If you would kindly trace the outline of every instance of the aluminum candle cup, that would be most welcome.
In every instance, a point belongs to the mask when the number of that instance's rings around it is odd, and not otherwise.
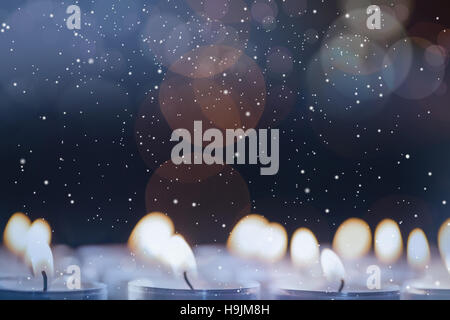
[[[260,293],[260,285],[256,282],[251,282],[232,284],[220,284],[206,288],[204,286],[193,290],[185,288],[182,281],[177,281],[171,279],[166,281],[160,280],[154,282],[147,280],[135,280],[128,283],[128,296],[130,300],[255,300],[259,299]]]
[[[338,289],[328,287],[323,281],[320,285],[315,285],[310,281],[296,281],[292,279],[286,279],[283,281],[278,283],[276,288],[274,290],[274,297],[278,300],[400,300],[400,288],[395,285],[386,285],[379,289],[370,290],[366,287],[362,285],[352,285],[354,284],[345,285],[344,289],[339,293]]]
[[[107,300],[107,292],[106,285],[99,283],[81,283],[81,289],[68,289],[64,282],[60,281],[50,284],[47,291],[43,291],[42,286],[43,288],[42,280],[33,278],[7,277],[9,278],[0,278],[0,300]]]
[[[361,288],[359,289],[352,289],[351,291],[333,292],[321,291],[317,290],[313,291],[293,289],[279,289],[276,295],[276,299],[283,300],[400,300],[400,289],[396,286],[392,286],[391,288],[376,290],[370,290]]]
[[[409,300],[450,300],[450,276],[447,270],[440,260],[436,259],[431,263],[431,267],[426,270],[426,275],[418,279],[414,279],[409,281],[404,284],[402,294],[402,299]]]
[[[425,280],[414,280],[406,284],[402,293],[402,299],[405,300],[450,300],[450,282],[442,283],[438,281],[433,283],[429,281]]]

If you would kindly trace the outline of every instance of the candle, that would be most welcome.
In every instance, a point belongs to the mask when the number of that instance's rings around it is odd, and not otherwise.
[[[371,249],[372,243],[372,234],[369,225],[363,220],[356,218],[351,218],[342,223],[335,235],[333,241],[333,248],[336,252],[343,260],[345,268],[349,278],[356,283],[366,283],[369,274],[376,272],[380,278],[379,282],[388,283],[388,286],[393,285],[400,285],[407,279],[414,277],[415,273],[404,265],[404,261],[400,260],[403,249],[403,243],[399,228],[396,222],[392,220],[386,219],[380,222],[375,231],[374,240],[375,246],[374,250],[377,258],[368,255]]]
[[[398,300],[400,297],[399,287],[394,285],[381,288],[383,289],[369,290],[366,287],[351,285],[341,292],[329,291],[323,289],[311,288],[305,288],[304,283],[300,283],[298,287],[294,284],[282,289],[280,288],[276,297],[277,299],[286,300]]]
[[[450,300],[450,280],[447,278],[450,276],[442,274],[437,276],[433,276],[429,275],[417,280],[412,280],[405,283],[404,288],[402,294],[402,299],[407,300]],[[442,278],[443,275],[446,278]]]
[[[437,259],[433,260],[433,265],[429,268],[428,263],[430,259],[430,252],[428,244],[426,240],[425,235],[416,230],[415,234],[410,235],[411,243],[411,248],[408,252],[408,259],[413,266],[418,266],[426,270],[426,274],[420,278],[409,281],[405,283],[402,298],[410,300],[450,300],[450,219],[444,222],[439,231],[438,240],[439,252],[442,259],[442,264]]]
[[[171,268],[158,277],[154,276],[133,280],[128,283],[128,298],[132,300],[164,300],[168,299],[172,300],[233,299],[255,299],[259,297],[259,284],[250,282],[242,283],[234,283],[218,281],[214,282],[198,276],[196,258],[191,248],[182,236],[174,233],[171,221],[165,216],[158,213],[154,213],[145,217],[145,223],[136,227],[131,236],[129,242],[139,253],[144,253],[144,257],[159,261],[162,265]],[[149,238],[148,230],[154,230],[160,232],[158,238]]]
[[[178,281],[168,280],[159,280],[153,281],[145,279],[141,280],[136,280],[129,282],[128,287],[129,299],[132,300],[254,300],[259,299],[259,293],[260,289],[258,283],[250,281],[237,283],[208,283],[197,286],[192,289]]]
[[[8,278],[0,278],[0,300],[105,300],[107,297],[107,292],[105,284],[95,283],[82,283],[80,289],[68,289],[65,282],[59,280],[49,284],[49,287],[44,292],[42,280],[29,277],[24,278],[16,277],[12,277]]]
[[[294,233],[291,243],[291,259],[295,270],[287,270],[276,282],[274,286],[274,296],[278,299],[307,299],[333,299],[337,300],[358,299],[368,300],[391,299],[399,299],[400,293],[399,287],[391,284],[379,284],[378,289],[369,289],[367,282],[367,267],[374,264],[373,260],[364,257],[371,249],[371,234],[369,226],[360,219],[352,218],[343,223],[338,229],[333,240],[333,248],[345,258],[346,264],[344,264],[336,253],[329,249],[324,249],[320,255],[319,244],[315,236],[309,229],[301,228]]]
[[[65,267],[77,261],[70,256],[71,250],[65,246],[56,246],[56,252],[58,259],[56,274],[53,253],[50,247],[51,237],[51,228],[45,220],[39,219],[32,223],[24,214],[17,213],[10,218],[4,232],[4,243],[11,253],[17,255],[15,259],[3,252],[2,256],[6,258],[6,263],[16,266],[16,270],[8,269],[6,272],[0,269],[0,300],[32,300],[41,299],[45,300],[58,299],[106,299],[106,288],[103,284],[81,282],[81,278],[74,282],[79,285],[74,287],[72,281],[73,275],[65,275]],[[24,276],[27,274],[26,265],[30,267],[33,272],[33,276]],[[19,262],[18,257],[24,261]]]
[[[84,299],[106,299],[106,286],[99,284],[81,284],[81,288],[77,289],[69,289],[65,281],[61,281],[61,279],[52,279],[54,269],[52,252],[47,243],[37,240],[33,241],[29,237],[26,252],[27,258],[31,265],[35,277],[9,277],[0,279],[0,300],[62,300],[69,299],[73,300]]]
[[[169,238],[161,257],[162,261],[172,269],[162,277],[151,279],[139,279],[128,282],[128,298],[132,300],[249,300],[258,299],[260,295],[260,287],[258,283],[250,281],[242,282],[234,282],[212,281],[198,276],[196,259],[190,247],[181,235],[175,235]]]
[[[346,272],[343,264],[339,257],[330,249],[324,249],[320,257],[320,263],[322,268],[323,276],[316,273],[310,273],[306,275],[302,275],[288,276],[277,281],[275,292],[276,299],[287,300],[398,300],[400,297],[400,290],[398,286],[392,285],[385,285],[379,289],[368,289],[365,282],[357,281],[360,279],[352,279],[346,276]]]
[[[280,263],[286,254],[288,239],[286,231],[283,226],[277,223],[270,222],[260,215],[252,214],[241,219],[233,229],[228,239],[227,246],[230,252],[241,259],[237,263],[231,266],[237,275],[236,279],[243,280],[241,279],[257,281],[261,284],[261,291],[262,299],[271,299],[271,288],[273,280],[279,272],[280,267]]]

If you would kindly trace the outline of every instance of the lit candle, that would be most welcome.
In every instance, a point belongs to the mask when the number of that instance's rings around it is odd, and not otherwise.
[[[0,277],[0,300],[27,300],[94,299],[106,299],[106,286],[99,284],[93,284],[81,283],[81,288],[69,289],[64,278],[54,272],[54,263],[53,254],[49,244],[51,240],[51,230],[48,224],[45,220],[41,219],[36,220],[33,224],[29,224],[22,214],[15,214],[10,220],[4,232],[4,238],[6,246],[15,253],[22,256],[24,263],[31,267],[34,276],[25,276],[26,273],[19,269],[15,273]]]
[[[257,281],[261,284],[261,293],[263,299],[272,299],[271,288],[273,280],[280,275],[282,264],[280,263],[286,254],[288,239],[287,234],[283,226],[277,223],[270,222],[260,215],[252,214],[241,219],[233,229],[229,237],[227,244],[228,250],[236,257],[241,258],[233,264],[226,265],[232,269],[236,279],[242,280],[243,279]]]
[[[426,273],[422,278],[409,281],[405,283],[402,298],[410,300],[450,300],[450,219],[444,222],[439,231],[438,244],[443,264],[438,261],[433,261],[433,266],[429,268],[428,263],[430,259],[430,250],[424,234],[418,232],[413,236],[414,242],[410,245],[415,247],[408,252],[408,259],[413,266],[426,269]]]
[[[291,257],[293,265],[299,272],[288,273],[285,277],[278,279],[275,290],[277,299],[331,299],[361,299],[368,300],[391,299],[399,299],[399,287],[389,284],[380,284],[377,288],[369,289],[367,283],[366,264],[370,265],[369,260],[363,257],[371,250],[371,234],[370,229],[366,223],[359,219],[349,219],[339,227],[334,238],[333,245],[334,250],[344,257],[345,264],[335,252],[329,249],[324,249],[320,255],[319,245],[315,236],[309,229],[301,228],[295,232],[291,242]]]
[[[128,297],[132,300],[222,300],[237,299],[242,300],[255,299],[259,298],[259,284],[251,281],[234,283],[222,281],[213,281],[205,279],[198,275],[197,270],[197,263],[193,251],[182,236],[178,234],[172,234],[169,238],[157,241],[160,247],[153,254],[156,258],[171,270],[164,276],[131,280],[128,284]]]
[[[320,255],[319,244],[314,234],[308,228],[301,228],[296,230],[292,237],[290,251],[290,255],[292,264],[291,268],[287,267],[275,281],[271,289],[274,293],[274,296],[284,296],[283,292],[288,289],[297,290],[301,290],[307,288],[317,287],[318,282],[322,283],[322,271],[320,265]]]
[[[400,296],[400,292],[398,286],[385,286],[381,289],[368,289],[365,283],[355,282],[347,278],[344,266],[340,258],[330,249],[324,249],[321,254],[320,261],[323,273],[323,277],[311,278],[307,282],[302,279],[296,282],[291,279],[279,283],[277,291],[277,299],[290,300],[397,300]]]
[[[374,246],[375,254],[378,260],[377,264],[381,262],[380,266],[385,279],[387,277],[391,283],[400,285],[407,280],[416,277],[416,272],[410,268],[408,268],[407,262],[403,256],[403,241],[399,226],[393,219],[385,219],[380,222],[376,228],[375,233]]]
[[[126,299],[128,296],[128,282],[134,279],[141,278],[149,278],[153,279],[163,276],[160,262],[157,261],[161,255],[161,246],[174,232],[174,228],[173,223],[169,217],[159,212],[155,212],[146,215],[137,223],[130,235],[127,245],[117,245],[87,246],[79,249],[78,252],[83,265],[83,269],[90,279],[103,282],[108,286],[108,299]]]

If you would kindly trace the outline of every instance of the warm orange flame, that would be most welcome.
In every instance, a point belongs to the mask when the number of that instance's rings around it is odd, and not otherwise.
[[[313,232],[308,229],[304,228],[299,228],[294,234],[291,241],[291,248],[290,252],[292,261],[294,265],[300,268],[306,268],[319,262],[319,245],[317,240]]]
[[[450,275],[450,219],[447,219],[442,225],[440,228],[438,236],[438,240],[440,253],[442,258],[449,273]]]
[[[172,269],[175,274],[179,275],[184,272],[188,272],[195,275],[197,271],[196,259],[193,252],[191,248],[185,240],[181,235],[174,235],[167,240],[167,242],[163,245],[163,249],[161,253],[161,261],[167,265]]]
[[[403,248],[403,242],[400,230],[398,224],[394,221],[390,219],[386,219],[381,221],[377,227],[375,233],[375,252],[378,259],[384,263],[388,264],[396,262],[402,254]]]
[[[229,236],[227,244],[229,250],[234,253],[244,258],[255,259],[267,262],[277,262],[285,256],[287,248],[287,234],[283,226],[277,223],[269,223],[268,220],[261,216],[257,215],[249,215],[238,222]]]
[[[183,237],[178,234],[174,234],[175,230],[172,220],[167,216],[162,213],[154,212],[147,215],[140,220],[133,230],[128,241],[128,247],[134,252],[144,258],[160,262],[171,268],[174,274],[178,275],[184,272],[188,272],[192,275],[195,275],[197,271],[196,260],[191,248]]]
[[[50,245],[52,236],[52,233],[51,228],[47,221],[43,219],[36,219],[31,225],[28,231],[27,235],[27,239],[31,239],[34,241],[41,241]]]
[[[324,249],[321,254],[321,264],[324,275],[329,282],[337,282],[341,281],[345,279],[345,269],[341,260],[336,253],[329,249]]]
[[[369,225],[363,220],[356,218],[351,218],[342,223],[335,234],[333,242],[333,248],[339,255],[345,259],[356,259],[366,255],[370,251],[372,242],[372,234]]]
[[[50,277],[53,275],[54,269],[53,255],[49,245],[45,242],[36,239],[35,241],[29,239],[26,249],[26,260],[29,261],[31,267],[32,267],[34,275],[40,277],[43,271]]]
[[[418,228],[413,230],[410,234],[408,238],[407,249],[407,256],[408,262],[410,266],[416,269],[421,270],[425,269],[427,267],[430,260],[430,251],[429,244],[427,238],[425,234],[421,229]]]
[[[5,228],[3,238],[4,243],[7,248],[16,255],[23,256],[25,252],[27,239],[27,234],[30,227],[31,222],[29,218],[25,214],[21,213],[14,213],[9,220]]]
[[[167,242],[174,232],[174,226],[172,220],[167,216],[159,212],[155,212],[147,215],[140,220],[133,230],[128,241],[128,245],[131,250],[142,257],[150,259],[157,259],[161,254],[164,243]]]

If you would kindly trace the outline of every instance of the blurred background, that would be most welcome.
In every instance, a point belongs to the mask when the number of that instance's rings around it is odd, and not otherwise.
[[[248,213],[258,213],[285,226],[289,233],[302,226],[310,228],[321,242],[328,242],[341,222],[350,217],[364,218],[373,229],[380,220],[389,217],[398,222],[405,237],[415,227],[422,227],[431,241],[435,242],[438,228],[450,214],[450,95],[448,66],[450,49],[450,7],[447,1],[286,0],[282,1],[198,0],[97,0],[89,1],[17,0],[0,3],[0,230],[14,212],[22,211],[33,219],[44,217],[53,227],[54,242],[72,245],[125,242],[136,222],[148,212],[161,210],[174,220],[176,228],[192,244],[225,242],[235,223]],[[172,130],[179,128],[192,129],[194,120],[202,120],[205,128],[280,128],[280,170],[276,176],[260,176],[260,166],[175,166],[170,160]],[[371,4],[379,5],[382,12],[382,30],[368,30],[366,8]],[[81,7],[81,30],[68,30],[66,9],[71,3]]]

